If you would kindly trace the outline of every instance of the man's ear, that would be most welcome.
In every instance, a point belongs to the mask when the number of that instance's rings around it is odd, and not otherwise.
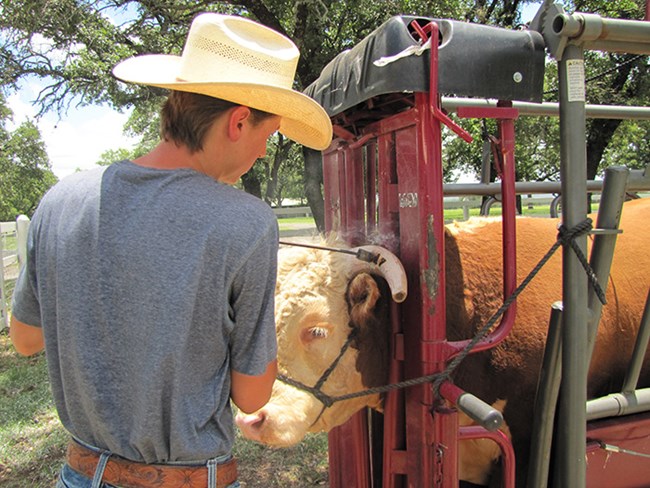
[[[244,128],[244,124],[251,116],[251,111],[248,107],[242,106],[237,106],[230,110],[228,117],[228,137],[234,142],[238,141],[242,134],[242,129]]]

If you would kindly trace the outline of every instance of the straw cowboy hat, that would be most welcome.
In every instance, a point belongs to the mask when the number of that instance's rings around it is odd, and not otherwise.
[[[112,73],[123,81],[207,95],[278,115],[282,117],[279,131],[287,137],[310,148],[322,150],[329,146],[332,136],[332,128],[330,120],[324,109],[310,97],[292,89],[299,53],[294,43],[283,35],[265,26],[244,18],[213,13],[203,13],[196,17],[191,25],[182,55],[143,55],[127,59],[115,66]]]

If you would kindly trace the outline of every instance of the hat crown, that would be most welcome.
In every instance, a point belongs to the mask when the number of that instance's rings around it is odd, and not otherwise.
[[[293,89],[293,82],[300,53],[294,43],[283,35],[265,26],[244,18],[212,13],[204,13],[196,17],[193,21],[181,56],[160,54],[148,54],[131,57],[119,63],[113,70],[115,77],[123,81],[200,94],[228,101],[280,116],[280,132],[290,139],[314,149],[323,150],[329,146],[332,136],[331,122],[325,110],[311,98]]]
[[[299,57],[299,51],[293,42],[284,36],[269,28],[244,18],[227,16],[213,13],[205,13],[198,16],[192,24],[183,50],[178,76],[179,81],[194,82],[222,82],[261,83],[291,90]]]

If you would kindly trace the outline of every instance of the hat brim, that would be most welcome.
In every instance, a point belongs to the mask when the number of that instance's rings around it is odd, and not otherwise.
[[[205,95],[225,100],[281,116],[279,131],[288,138],[315,150],[323,150],[330,146],[332,138],[332,128],[330,119],[326,112],[315,100],[304,94],[294,90],[250,82],[191,82],[179,80],[176,76],[181,60],[180,56],[162,55],[145,55],[126,59],[114,67],[113,73],[116,78],[128,82]]]

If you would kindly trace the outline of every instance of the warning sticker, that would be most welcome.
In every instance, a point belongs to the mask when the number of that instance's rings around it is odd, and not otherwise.
[[[567,60],[566,64],[567,82],[568,91],[567,96],[569,102],[583,102],[586,100],[585,93],[585,79],[584,60],[580,59],[574,60]]]

